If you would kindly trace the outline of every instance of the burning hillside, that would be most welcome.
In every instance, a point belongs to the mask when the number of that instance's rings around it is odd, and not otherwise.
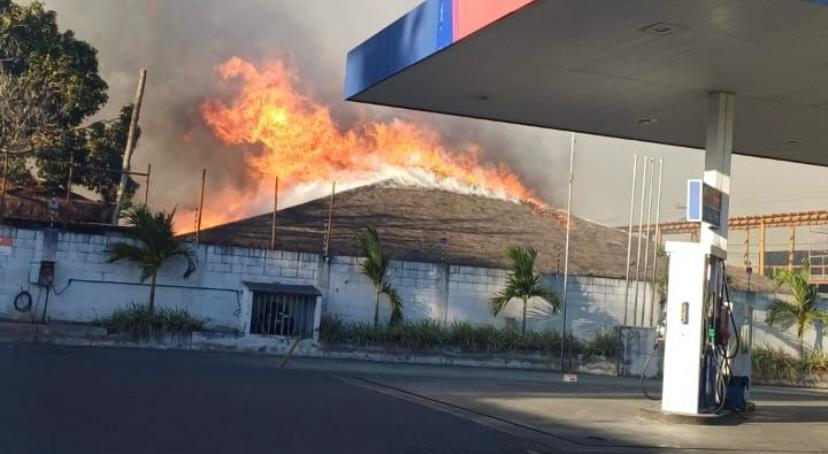
[[[217,139],[228,145],[238,145],[235,149],[243,155],[249,169],[249,178],[257,183],[255,192],[245,194],[231,188],[210,196],[211,203],[206,207],[202,223],[204,227],[271,209],[274,178],[280,179],[280,200],[302,202],[302,192],[316,192],[313,187],[335,181],[347,188],[390,178],[455,188],[463,191],[542,204],[504,163],[481,162],[476,145],[455,149],[445,146],[436,132],[422,125],[397,119],[388,122],[366,121],[343,131],[332,117],[329,107],[317,102],[301,90],[302,85],[297,76],[284,62],[277,60],[258,67],[235,56],[220,66],[217,73],[224,80],[238,83],[238,88],[230,101],[207,100],[200,107],[201,116]],[[185,228],[192,218],[184,214],[180,222]]]

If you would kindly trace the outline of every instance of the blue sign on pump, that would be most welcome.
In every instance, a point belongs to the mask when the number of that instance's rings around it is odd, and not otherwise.
[[[688,222],[702,222],[702,201],[703,181],[699,179],[689,179],[687,186],[686,219]]]

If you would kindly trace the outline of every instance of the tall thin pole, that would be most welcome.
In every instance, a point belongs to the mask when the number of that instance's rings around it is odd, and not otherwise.
[[[67,206],[71,204],[71,188],[73,176],[74,164],[74,153],[70,153],[70,158],[68,166],[68,171],[66,187],[66,195],[65,199]]]
[[[791,270],[794,268],[795,256],[796,232],[796,225],[791,226],[791,231],[789,239],[789,244],[788,265],[788,269]]]
[[[562,298],[562,318],[560,363],[562,372],[565,371],[564,366],[567,320],[568,271],[570,243],[571,219],[571,208],[574,177],[574,166],[575,156],[576,136],[574,132],[571,134],[570,153],[570,161],[568,181],[568,190],[567,203],[565,247],[564,258],[564,268]]]
[[[633,310],[633,324],[635,325],[637,321],[639,294],[639,289],[641,253],[644,218],[644,207],[647,182],[647,164],[650,158],[645,157],[644,162],[642,167],[643,171],[641,192],[639,212],[637,244],[636,266],[635,277],[635,288]]]
[[[278,190],[279,180],[277,175],[274,181],[274,201],[272,218],[271,223],[271,228],[270,249],[275,251],[276,247],[276,228],[277,224],[278,202]]]
[[[200,235],[203,215],[203,210],[205,194],[206,179],[207,169],[205,168],[202,172],[202,176],[200,198],[198,211],[197,216],[196,226],[195,243],[198,244],[200,239]]]
[[[150,189],[151,173],[151,164],[147,164],[147,171],[145,185],[145,189],[144,204],[148,206],[149,204],[149,193]]]
[[[629,218],[628,237],[626,262],[625,281],[624,315],[623,320],[623,325],[626,326],[628,321],[628,312],[630,281],[630,264],[631,258],[634,209],[635,191],[637,183],[638,154],[634,154],[632,177],[632,181],[630,193],[630,205]]]
[[[659,227],[660,223],[660,213],[662,189],[663,163],[663,158],[659,158],[658,181],[658,185],[656,201],[656,211],[654,227],[655,231],[655,249],[653,253],[653,264],[651,284],[651,302],[649,322],[649,326],[653,326],[654,320],[654,315],[656,304],[656,297],[658,269],[658,250],[661,243],[661,231]]]
[[[5,220],[6,214],[6,200],[8,181],[8,176],[9,160],[10,158],[8,149],[4,149],[3,175],[2,195],[0,195],[0,208],[3,210],[0,212],[0,216],[2,216],[2,220]]]
[[[334,206],[334,202],[336,186],[336,181],[332,182],[332,187],[330,199],[328,215],[327,219],[325,237],[323,247],[323,257],[329,257],[331,240],[332,228],[332,219]]]
[[[123,204],[123,199],[129,175],[132,154],[135,146],[135,139],[137,132],[137,127],[143,96],[147,72],[147,69],[140,69],[139,81],[134,102],[122,164],[122,170],[116,198],[116,204],[112,219],[112,224],[117,224]]]
[[[648,194],[648,203],[646,227],[646,239],[644,257],[644,269],[643,274],[644,282],[638,282],[637,285],[641,285],[646,283],[649,263],[649,251],[652,238],[651,226],[652,216],[653,197],[654,163],[654,158],[650,158],[649,167],[651,181]],[[642,296],[643,298],[641,310],[641,327],[644,323],[647,304],[647,290],[645,286]]]

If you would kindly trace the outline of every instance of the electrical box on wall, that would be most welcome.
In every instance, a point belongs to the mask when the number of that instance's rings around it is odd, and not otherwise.
[[[47,286],[51,286],[54,280],[55,262],[48,260],[44,260],[40,261],[35,261],[31,263],[29,277],[29,283],[32,284],[46,287]]]

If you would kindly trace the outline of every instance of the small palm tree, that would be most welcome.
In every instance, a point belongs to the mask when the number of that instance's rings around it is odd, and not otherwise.
[[[119,242],[109,245],[106,251],[109,264],[124,259],[137,263],[141,266],[140,282],[144,282],[150,277],[151,285],[148,307],[151,312],[154,308],[154,304],[157,274],[166,260],[175,257],[183,257],[187,263],[186,269],[183,274],[184,279],[188,277],[196,270],[196,259],[194,253],[181,238],[176,237],[173,227],[174,208],[171,212],[158,211],[154,213],[145,205],[139,205],[129,210],[126,217],[129,235],[137,242]]]
[[[816,285],[810,283],[810,268],[806,265],[795,269],[778,269],[773,277],[778,286],[786,285],[793,292],[793,302],[787,302],[778,299],[771,301],[767,309],[766,323],[770,326],[779,325],[787,329],[796,326],[796,336],[799,341],[800,356],[804,359],[804,348],[803,339],[805,330],[819,321],[828,324],[828,311],[817,308],[817,300],[818,294]]]
[[[403,318],[402,312],[403,302],[396,290],[392,287],[387,279],[388,269],[390,262],[389,256],[384,253],[377,230],[373,227],[368,227],[365,231],[361,232],[357,238],[365,259],[361,264],[361,271],[373,282],[375,289],[374,328],[378,328],[379,320],[379,309],[380,295],[385,294],[388,298],[391,308],[390,324],[395,324],[401,322]]]
[[[527,305],[530,298],[538,297],[550,304],[555,312],[559,309],[559,304],[556,294],[540,283],[541,275],[534,273],[534,266],[537,256],[537,251],[530,247],[509,247],[506,252],[512,263],[512,269],[508,276],[505,288],[490,299],[489,303],[492,315],[497,316],[511,300],[516,298],[522,300],[523,304],[522,312],[523,316],[521,333],[526,334]]]

